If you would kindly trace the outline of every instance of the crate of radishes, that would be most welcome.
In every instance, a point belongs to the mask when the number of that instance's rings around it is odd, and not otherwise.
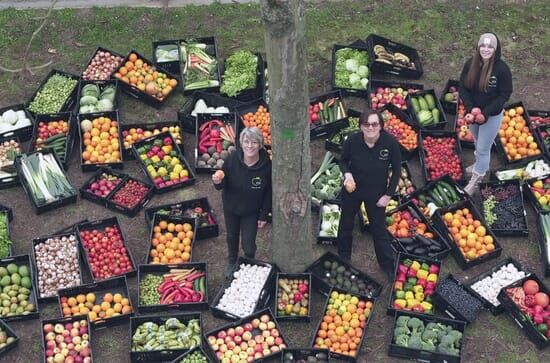
[[[121,276],[101,281],[58,290],[58,304],[62,316],[66,317],[87,315],[90,321],[91,327],[93,329],[105,327],[109,327],[126,322],[134,313],[133,305],[131,301],[126,278],[125,276]]]
[[[434,180],[446,174],[450,174],[452,179],[461,184],[465,183],[464,167],[463,162],[460,157],[462,154],[461,145],[455,132],[451,131],[431,131],[421,130],[419,134],[419,152],[421,167],[427,182]]]
[[[78,224],[76,230],[81,246],[84,252],[85,260],[94,282],[117,276],[125,275],[129,277],[137,275],[137,270],[135,262],[127,246],[119,223],[117,217],[111,217],[106,219]]]
[[[528,110],[529,118],[529,123],[533,126],[531,127],[537,128],[537,127],[550,124],[550,111],[534,110]]]
[[[499,257],[502,252],[502,248],[492,230],[487,225],[482,215],[476,208],[471,200],[465,200],[449,207],[437,209],[432,218],[432,223],[440,232],[443,238],[447,239],[447,243],[451,246],[451,252],[460,267],[465,270],[491,259]]]
[[[119,139],[122,146],[122,153],[124,161],[134,159],[134,155],[132,152],[132,146],[134,143],[161,133],[168,132],[170,133],[183,155],[184,154],[183,135],[182,129],[179,121],[158,121],[160,122],[131,124],[125,124],[119,125]]]
[[[159,134],[135,143],[132,145],[134,156],[139,163],[143,171],[154,185],[156,192],[163,193],[174,189],[195,184],[196,177],[180,149],[176,146],[174,139],[169,132],[164,132]]]
[[[229,359],[236,362],[244,361],[249,362],[261,362],[279,357],[283,348],[288,348],[288,342],[284,337],[279,325],[271,310],[267,308],[256,312],[245,317],[239,320],[205,333],[204,338],[208,346],[207,353],[209,354],[210,361],[219,363]],[[246,343],[249,348],[243,351],[239,349],[242,343]]]
[[[196,240],[200,240],[208,238],[219,236],[219,227],[215,213],[208,200],[208,198],[204,197],[195,199],[187,200],[177,203],[152,207],[145,210],[145,218],[148,225],[150,227],[155,214],[165,215],[180,216],[191,218],[197,218],[197,227]]]
[[[392,331],[392,337],[388,352],[388,356],[416,360],[420,362],[433,362],[460,363],[463,354],[464,336],[466,325],[464,321],[424,315],[410,312],[398,311],[396,316]]]
[[[92,342],[92,331],[90,326],[90,322],[87,316],[75,316],[73,317],[68,317],[44,320],[41,321],[41,338],[43,353],[43,357],[40,362],[46,363],[55,362],[70,362],[72,357],[72,362],[93,363]]]
[[[238,136],[236,136],[237,128],[237,121],[234,113],[225,114],[205,113],[197,114],[195,137],[196,141],[195,156],[195,169],[197,173],[212,173],[223,168],[224,163],[228,158],[230,154],[236,151],[236,146],[238,143]]]
[[[0,319],[6,321],[34,319],[39,317],[39,312],[37,302],[36,286],[32,279],[34,273],[30,256],[28,255],[19,255],[0,259],[0,283],[3,293],[0,297]],[[11,298],[17,297],[16,301]]]
[[[8,324],[1,320],[0,321],[0,357],[9,351],[17,346],[19,342],[19,337],[15,332]]]
[[[124,56],[120,54],[102,47],[98,47],[94,52],[90,58],[85,69],[82,74],[82,80],[109,80],[122,63]]]
[[[215,317],[231,320],[237,320],[254,313],[265,307],[273,293],[272,287],[275,270],[275,266],[269,263],[243,257],[239,257],[233,268],[230,281],[223,285],[210,305],[212,313]]]
[[[342,94],[340,90],[336,90],[316,97],[310,98],[308,107],[310,131],[310,138],[313,140],[328,135],[332,134],[339,130],[349,126],[348,116],[345,110]]]
[[[497,236],[524,236],[528,235],[528,225],[526,213],[522,196],[522,185],[518,179],[507,181],[497,181],[484,183],[480,183],[479,187],[481,198],[481,210],[487,224]]]
[[[277,273],[275,280],[275,297],[274,302],[275,306],[276,318],[280,321],[305,321],[309,322],[311,317],[310,309],[311,303],[311,273],[301,273],[297,274],[285,273]]]
[[[397,311],[403,310],[432,315],[434,314],[434,307],[433,296],[438,283],[441,266],[441,262],[437,259],[426,258],[404,253],[397,253],[394,277],[394,281],[392,284],[392,291],[389,296],[389,302],[387,310],[387,315],[395,315]]]
[[[328,296],[330,291],[333,287],[350,292],[370,297],[379,297],[383,286],[377,282],[372,277],[343,260],[338,256],[330,252],[327,252],[306,268],[305,272],[310,272],[312,276],[313,287],[323,295]]]
[[[69,158],[73,147],[77,126],[75,123],[74,115],[70,112],[60,112],[62,113],[40,114],[35,117],[35,123],[31,140],[29,147],[29,152],[41,150],[45,148],[49,148],[53,149],[55,153],[63,164],[65,170],[67,170]]]
[[[504,308],[512,317],[520,328],[535,345],[539,349],[547,348],[550,344],[550,312],[549,297],[550,291],[540,278],[532,274],[512,284],[502,288],[497,298]]]
[[[456,114],[459,97],[458,87],[460,82],[457,80],[449,79],[446,84],[443,90],[439,99],[443,109],[447,114],[455,115]]]
[[[549,278],[550,274],[550,213],[540,213],[537,218],[537,230],[538,234],[539,250],[544,268],[544,275]]]
[[[423,90],[425,87],[421,84],[412,83],[392,82],[377,80],[371,80],[369,83],[369,89],[370,97],[366,100],[372,109],[377,110],[390,103],[410,115],[410,111],[407,107],[406,98],[408,94]]]
[[[191,261],[192,257],[192,249],[194,245],[196,237],[196,225],[197,219],[181,216],[163,215],[155,214],[153,220],[150,236],[150,241],[149,248],[146,259],[147,263],[158,264],[167,264],[186,263]]]
[[[356,132],[360,132],[359,122],[360,112],[352,109],[348,109],[347,112],[349,125],[345,128],[339,130],[329,135],[325,142],[325,150],[337,153],[341,153],[344,141],[346,140],[348,136]]]
[[[83,114],[103,112],[113,111],[119,109],[120,102],[119,81],[116,79],[100,81],[98,80],[84,80],[82,79],[79,84],[77,96],[77,101],[74,112],[76,115]]]
[[[15,134],[11,136],[0,136],[0,189],[3,189],[20,184],[14,164],[15,164],[15,159],[22,151],[22,145],[19,139]]]
[[[320,244],[336,246],[338,239],[338,232],[341,216],[341,202],[337,200],[323,200],[321,206],[319,214],[319,223],[317,241]]]
[[[400,77],[414,79],[418,79],[422,76],[423,71],[418,52],[415,48],[399,43],[393,41],[387,38],[371,33],[366,40],[369,53],[369,68],[373,74],[388,74]]]
[[[185,352],[196,347],[200,347],[203,330],[202,315],[199,313],[194,313],[178,314],[172,313],[168,315],[135,316],[130,318],[130,335],[131,339],[130,358],[130,362],[163,362],[170,361]]]
[[[54,69],[52,69],[34,93],[26,104],[26,108],[33,118],[40,114],[46,114],[55,113],[73,110],[76,100],[77,88],[79,80],[79,76]]]
[[[515,282],[530,274],[522,266],[519,262],[509,257],[489,270],[471,278],[466,281],[465,287],[470,290],[473,295],[477,297],[483,302],[485,307],[495,316],[504,311],[504,308],[498,300],[497,297],[502,288]]]
[[[138,313],[152,313],[175,310],[181,311],[186,310],[203,310],[208,309],[207,276],[207,267],[206,263],[199,262],[199,263],[175,264],[159,265],[161,264],[147,265],[139,264],[138,271]]]
[[[327,363],[331,362],[328,349],[299,348],[284,348],[282,351],[281,363],[293,363],[306,362]]]
[[[83,184],[79,191],[81,199],[86,199],[106,207],[106,201],[112,194],[115,188],[124,180],[128,177],[128,175],[112,169],[102,167],[96,171],[92,177]]]
[[[471,324],[484,305],[484,300],[480,299],[477,294],[473,294],[470,289],[467,288],[450,273],[446,278],[440,281],[436,288],[434,296],[434,300],[437,304],[438,310],[442,311],[447,315],[453,319],[464,321]]]
[[[374,308],[375,299],[370,297],[337,289],[332,289],[326,302],[323,311],[323,315],[316,327],[311,343],[312,348],[329,349],[331,358],[352,362],[356,362],[360,350],[365,338],[367,329],[369,324],[372,319],[372,312]],[[339,341],[336,339],[341,339],[339,347],[334,343]]]
[[[392,104],[388,104],[379,109],[382,115],[384,122],[384,130],[393,136],[399,143],[402,155],[404,159],[409,159],[413,157],[418,147],[418,125],[417,125],[410,121],[406,113]]]
[[[33,268],[36,272],[33,277],[34,284],[37,288],[38,294],[37,300],[40,302],[53,301],[57,300],[57,290],[64,288],[81,285],[84,281],[82,274],[83,270],[78,241],[76,233],[73,232],[64,234],[56,234],[49,236],[35,238],[32,242],[32,249],[31,254],[32,258]]]
[[[454,121],[454,128],[457,133],[461,146],[469,148],[475,148],[474,137],[469,125],[471,121],[471,116],[469,121],[465,118],[466,114],[465,107],[463,102],[460,98],[457,104],[456,111],[456,115]]]
[[[22,143],[30,139],[32,135],[33,125],[33,118],[25,107],[25,104],[19,104],[0,108],[0,136],[17,136]]]

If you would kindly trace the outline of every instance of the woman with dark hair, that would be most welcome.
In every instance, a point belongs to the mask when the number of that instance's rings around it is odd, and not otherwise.
[[[340,163],[340,168],[344,176],[344,187],[342,193],[342,212],[338,235],[338,254],[345,260],[350,261],[352,250],[352,233],[355,217],[360,207],[360,203],[364,201],[369,219],[370,230],[373,236],[375,251],[378,263],[390,280],[394,270],[393,254],[390,243],[389,233],[385,223],[385,209],[391,197],[396,191],[401,171],[401,155],[398,141],[383,129],[384,121],[380,113],[373,110],[367,110],[360,115],[360,131],[349,136],[344,143]],[[392,178],[387,183],[391,164]]]
[[[479,39],[474,56],[465,63],[460,79],[459,96],[463,102],[467,113],[476,107],[480,109],[485,122],[471,124],[470,128],[474,137],[475,147],[475,163],[465,170],[472,176],[464,190],[472,195],[477,185],[482,179],[490,167],[490,157],[491,147],[500,128],[503,116],[503,106],[509,99],[513,90],[512,85],[512,77],[509,67],[501,58],[501,48],[499,40],[494,33],[484,33]]]

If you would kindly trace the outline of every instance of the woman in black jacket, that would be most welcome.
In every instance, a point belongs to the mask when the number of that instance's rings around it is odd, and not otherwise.
[[[267,216],[271,209],[272,198],[271,175],[271,162],[265,149],[263,136],[257,127],[243,129],[239,137],[240,147],[235,152],[231,153],[223,165],[222,170],[213,174],[212,178],[215,188],[222,191],[222,198],[224,210],[228,250],[228,262],[225,272],[226,277],[229,277],[230,272],[238,257],[239,247],[239,234],[241,234],[242,246],[246,257],[255,258],[257,228],[262,228],[266,225]]]
[[[475,107],[479,108],[483,116],[482,121],[471,124],[470,128],[474,137],[475,147],[475,163],[466,169],[471,174],[471,178],[464,190],[470,194],[474,192],[478,183],[489,169],[491,147],[500,128],[503,116],[503,106],[509,99],[513,90],[512,85],[512,77],[509,67],[501,58],[501,48],[499,40],[494,33],[485,33],[480,38],[474,56],[465,63],[460,79],[459,96],[464,103],[465,111],[469,114]]]

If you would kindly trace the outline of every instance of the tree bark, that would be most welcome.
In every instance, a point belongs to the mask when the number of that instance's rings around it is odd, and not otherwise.
[[[283,271],[294,272],[302,271],[312,258],[310,195],[311,162],[309,129],[307,108],[309,100],[307,70],[307,48],[305,34],[304,0],[261,0],[261,11],[265,32],[265,45],[267,57],[270,99],[269,105],[271,124],[273,155],[273,236],[272,240],[273,260]]]

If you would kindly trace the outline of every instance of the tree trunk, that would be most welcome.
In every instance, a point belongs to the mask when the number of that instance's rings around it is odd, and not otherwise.
[[[311,157],[307,106],[309,100],[307,70],[307,48],[305,34],[304,0],[261,0],[261,12],[265,27],[265,45],[267,57],[270,99],[269,103],[273,149],[273,236],[272,240],[273,260],[283,271],[294,272],[302,271],[312,258],[310,197]]]

